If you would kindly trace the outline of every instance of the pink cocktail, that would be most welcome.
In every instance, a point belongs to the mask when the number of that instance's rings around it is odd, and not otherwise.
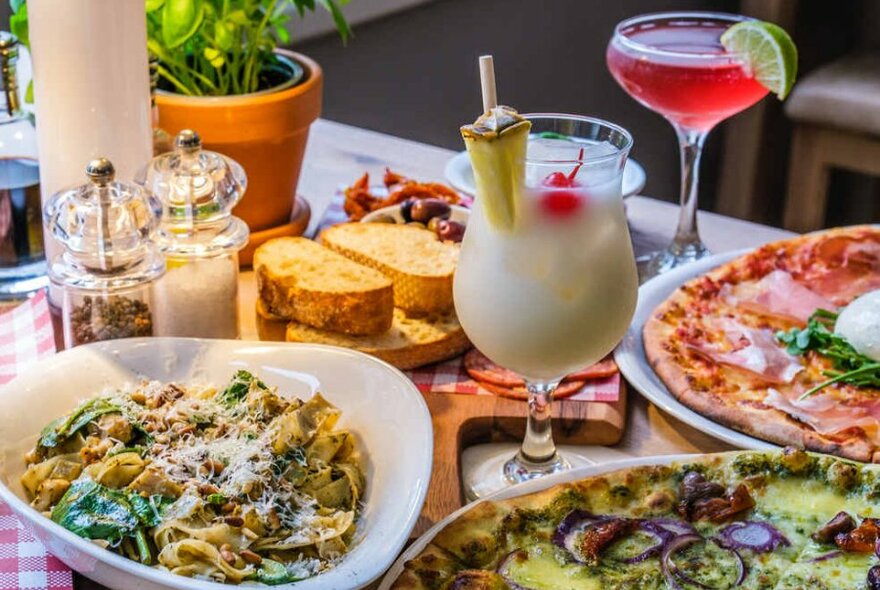
[[[767,94],[768,90],[754,79],[742,61],[727,55],[719,39],[731,23],[708,20],[684,21],[669,19],[643,24],[635,23],[620,31],[624,40],[609,45],[607,52],[608,67],[617,81],[633,98],[677,124],[690,128],[708,131],[716,124],[754,104]],[[628,47],[628,42],[660,49],[666,54],[645,55]],[[695,60],[694,56],[703,56]]]
[[[620,85],[637,101],[668,119],[677,131],[682,153],[682,172],[681,215],[675,239],[666,250],[651,255],[642,269],[643,279],[698,258],[708,253],[699,237],[696,220],[697,204],[697,179],[699,159],[706,134],[719,122],[747,108],[765,96],[769,91],[754,79],[744,56],[728,52],[720,42],[721,35],[732,25],[748,18],[740,16],[716,13],[665,13],[637,17],[623,21],[617,26],[607,49],[606,57],[609,70]]]

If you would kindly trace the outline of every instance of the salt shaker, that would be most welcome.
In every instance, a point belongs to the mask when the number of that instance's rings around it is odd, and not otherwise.
[[[69,348],[84,343],[127,337],[152,336],[154,332],[153,286],[165,270],[164,257],[150,239],[157,228],[161,208],[158,201],[140,186],[114,181],[115,169],[109,160],[102,158],[90,162],[86,170],[89,181],[83,185],[61,190],[48,200],[43,211],[45,224],[65,250],[55,257],[49,268],[49,277],[56,293],[61,292],[61,309],[65,346]]]
[[[218,153],[202,149],[200,136],[192,130],[183,130],[174,139],[174,151],[157,156],[137,176],[135,180],[158,198],[162,205],[161,221],[155,240],[165,256],[168,270],[156,287],[156,335],[213,338],[239,338],[238,289],[239,251],[246,245],[249,234],[248,226],[240,219],[232,215],[232,210],[244,194],[247,182],[243,168],[234,161]]]

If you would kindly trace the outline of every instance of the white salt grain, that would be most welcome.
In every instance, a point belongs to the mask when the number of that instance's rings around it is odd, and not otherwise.
[[[199,259],[177,259],[168,257],[167,273],[156,283],[154,294],[154,334],[158,336],[217,338],[239,338],[238,296],[238,259],[237,254]]]

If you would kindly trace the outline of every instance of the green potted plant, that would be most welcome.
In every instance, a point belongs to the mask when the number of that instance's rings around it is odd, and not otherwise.
[[[252,229],[251,245],[242,255],[242,263],[248,263],[253,248],[270,237],[301,233],[308,221],[308,207],[297,200],[295,193],[310,125],[320,115],[323,74],[318,64],[306,56],[278,47],[290,41],[286,26],[294,12],[301,16],[320,7],[330,12],[344,43],[352,34],[340,8],[349,0],[145,0],[149,52],[158,60],[159,89],[156,96],[161,127],[173,135],[185,127],[198,130],[206,148],[226,154],[241,163],[249,177],[249,189],[235,211]],[[12,8],[11,26],[21,39],[27,40],[27,8],[25,0],[9,0]],[[297,204],[296,220],[290,220]]]

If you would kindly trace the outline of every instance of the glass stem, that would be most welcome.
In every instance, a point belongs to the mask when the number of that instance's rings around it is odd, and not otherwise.
[[[706,250],[699,237],[697,214],[698,210],[698,190],[700,161],[705,140],[708,132],[689,129],[673,124],[680,144],[681,176],[680,215],[677,230],[670,248],[674,254],[678,255],[690,251],[698,252]]]
[[[520,453],[523,458],[529,462],[539,464],[553,461],[556,456],[556,448],[553,440],[552,431],[551,409],[552,395],[558,384],[558,380],[553,382],[527,382],[528,396],[528,412],[526,432]]]

